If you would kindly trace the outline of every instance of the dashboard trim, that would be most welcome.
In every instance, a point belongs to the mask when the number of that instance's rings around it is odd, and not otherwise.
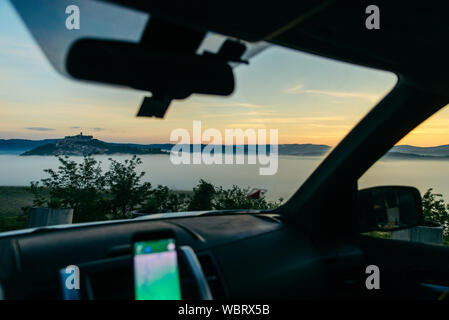
[[[213,300],[212,294],[209,285],[203,272],[202,268],[196,255],[192,248],[188,246],[181,246],[180,249],[184,257],[188,267],[198,287],[199,300]]]

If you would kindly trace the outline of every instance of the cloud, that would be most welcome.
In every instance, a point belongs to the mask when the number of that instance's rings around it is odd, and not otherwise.
[[[303,88],[303,84],[301,83],[300,83],[295,86],[290,88],[285,89],[284,92],[285,93],[292,94],[296,93]]]
[[[236,107],[249,108],[253,109],[266,108],[270,106],[265,105],[256,104],[240,102],[224,102],[222,103],[199,103],[202,105],[208,107]]]
[[[52,131],[56,130],[52,128],[38,127],[26,127],[23,129],[35,131],[41,131],[39,132],[46,131]]]
[[[237,107],[254,108],[258,109],[259,108],[264,108],[267,106],[262,105],[247,103],[235,102],[233,103],[232,103],[228,106]]]
[[[215,118],[230,117],[239,118],[237,117],[254,116],[271,116],[276,112],[273,110],[265,110],[263,111],[259,111],[239,112],[221,113],[217,113],[207,114],[201,117],[205,118]]]
[[[359,98],[366,99],[373,102],[378,100],[380,95],[367,93],[359,92],[361,93],[355,92],[331,91],[327,90],[321,90],[307,89],[309,90],[304,90],[301,92],[307,93],[314,94],[332,96],[330,97],[345,98]]]
[[[23,39],[19,40],[13,37],[5,36],[0,34],[0,41],[3,45],[1,56],[8,58],[14,58],[27,59],[24,61],[31,62],[42,62],[42,57],[34,44],[30,41],[23,40]]]
[[[295,86],[284,90],[284,93],[292,94],[309,93],[307,94],[323,95],[332,97],[337,98],[359,98],[368,100],[374,102],[379,99],[380,95],[376,94],[361,92],[356,92],[334,91],[329,90],[309,89],[303,89],[303,84],[299,84]]]
[[[78,129],[80,130],[85,129],[87,131],[91,130],[97,132],[103,131],[105,130],[104,128],[96,127],[92,127],[88,128],[79,126],[72,126],[68,128],[73,129]]]
[[[343,116],[319,116],[317,117],[289,117],[267,118],[256,118],[247,120],[248,122],[257,123],[283,124],[292,123],[309,123],[324,122],[331,121],[329,122],[341,121],[345,121],[347,118]]]
[[[256,123],[258,124],[252,123],[232,123],[227,125],[227,128],[238,128],[242,129],[251,128],[260,128],[262,129],[267,127],[263,124]]]

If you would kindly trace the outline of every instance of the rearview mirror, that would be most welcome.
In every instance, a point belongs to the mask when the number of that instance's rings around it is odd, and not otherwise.
[[[164,96],[174,99],[183,99],[194,93],[230,96],[234,89],[234,75],[232,69],[226,61],[211,55],[208,56],[161,50],[133,43],[126,42],[90,39],[80,39],[72,45],[67,58],[67,70],[71,76],[80,79],[131,87],[140,90],[149,91],[158,96]]]
[[[360,190],[358,194],[359,232],[380,231],[390,231],[414,227],[422,224],[423,214],[421,197],[419,192],[415,187],[395,186],[381,186]]]

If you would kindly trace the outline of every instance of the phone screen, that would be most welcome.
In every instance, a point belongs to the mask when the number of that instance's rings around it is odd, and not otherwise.
[[[174,238],[167,238],[163,239],[140,240],[133,243],[134,257],[133,255],[135,299],[138,300],[181,300],[181,291],[176,246],[176,242]]]

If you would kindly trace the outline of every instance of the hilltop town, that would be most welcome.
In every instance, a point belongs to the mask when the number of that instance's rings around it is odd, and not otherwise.
[[[124,145],[109,143],[96,139],[90,135],[85,135],[81,132],[80,134],[73,136],[67,136],[63,139],[58,140],[54,143],[47,144],[37,147],[22,154],[23,156],[40,155],[42,156],[51,155],[86,156],[87,155],[116,154],[167,154],[169,153],[158,148],[147,148]]]

